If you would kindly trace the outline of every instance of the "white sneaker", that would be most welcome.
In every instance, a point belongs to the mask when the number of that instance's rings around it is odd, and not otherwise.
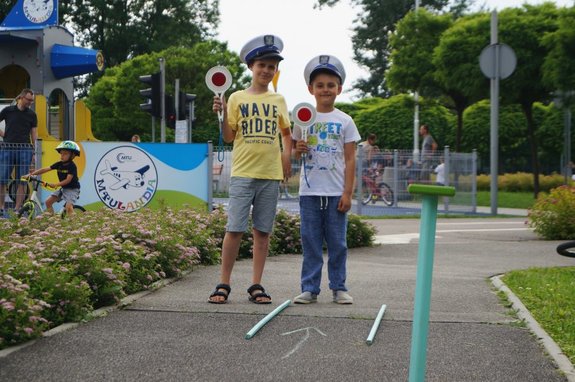
[[[294,298],[293,302],[297,304],[308,304],[317,302],[317,295],[312,293],[308,291],[306,291]]]
[[[340,290],[336,291],[333,291],[333,302],[340,304],[352,304],[353,302],[353,298],[345,291]]]

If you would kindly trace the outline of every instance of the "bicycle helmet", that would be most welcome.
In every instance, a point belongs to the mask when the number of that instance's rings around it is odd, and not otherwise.
[[[56,151],[60,152],[63,149],[71,151],[77,155],[78,156],[80,156],[80,148],[78,144],[73,141],[68,140],[62,142],[56,147]]]

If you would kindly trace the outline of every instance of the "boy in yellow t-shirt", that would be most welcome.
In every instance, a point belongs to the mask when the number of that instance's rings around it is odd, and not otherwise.
[[[252,72],[252,82],[249,88],[231,94],[227,103],[216,96],[213,103],[213,111],[224,110],[223,137],[227,143],[233,142],[233,157],[229,196],[228,220],[223,243],[220,282],[210,296],[208,302],[218,304],[226,303],[231,290],[230,283],[232,270],[238,253],[243,233],[247,230],[249,213],[252,208],[253,234],[253,266],[252,285],[248,288],[249,300],[257,304],[270,304],[272,299],[261,284],[266,258],[268,254],[270,236],[274,223],[279,192],[279,182],[291,176],[291,167],[290,156],[292,143],[288,110],[284,97],[269,90],[268,87],[278,69],[279,63],[283,58],[280,54],[283,48],[283,43],[279,37],[272,35],[264,35],[252,39],[241,50],[240,57]],[[283,143],[280,147],[280,136]]]

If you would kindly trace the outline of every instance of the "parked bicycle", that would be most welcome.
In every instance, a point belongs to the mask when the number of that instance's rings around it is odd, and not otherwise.
[[[568,257],[575,258],[575,241],[568,241],[557,246],[556,250],[560,255]]]
[[[361,199],[363,206],[370,202],[374,205],[377,201],[381,201],[388,206],[392,206],[394,202],[394,196],[393,191],[389,185],[382,181],[378,181],[380,174],[379,169],[371,168],[364,171],[362,177],[362,192]]]
[[[20,178],[22,182],[28,182],[31,187],[31,193],[24,203],[22,207],[17,213],[19,217],[25,217],[29,219],[32,219],[38,216],[45,211],[39,198],[38,193],[38,189],[40,185],[49,188],[47,182],[41,180],[34,176]],[[74,205],[73,207],[76,212],[85,212],[85,210],[82,206],[78,205]],[[60,213],[60,214],[63,219],[67,213],[64,207]]]

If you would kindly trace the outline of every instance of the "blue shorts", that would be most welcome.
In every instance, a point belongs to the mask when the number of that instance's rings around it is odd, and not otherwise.
[[[19,179],[30,172],[30,167],[32,158],[34,151],[31,146],[23,144],[21,145],[30,147],[20,147],[16,148],[8,147],[2,147],[0,144],[0,184],[6,184],[10,181],[12,172],[14,169],[15,175],[14,179]],[[14,146],[15,144],[9,145]]]
[[[238,177],[232,177],[230,181],[229,194],[228,221],[226,227],[226,231],[233,232],[245,232],[248,228],[248,220],[251,208],[252,212],[253,229],[254,228],[261,232],[268,233],[272,233],[275,218],[279,193],[279,180],[257,179]]]

